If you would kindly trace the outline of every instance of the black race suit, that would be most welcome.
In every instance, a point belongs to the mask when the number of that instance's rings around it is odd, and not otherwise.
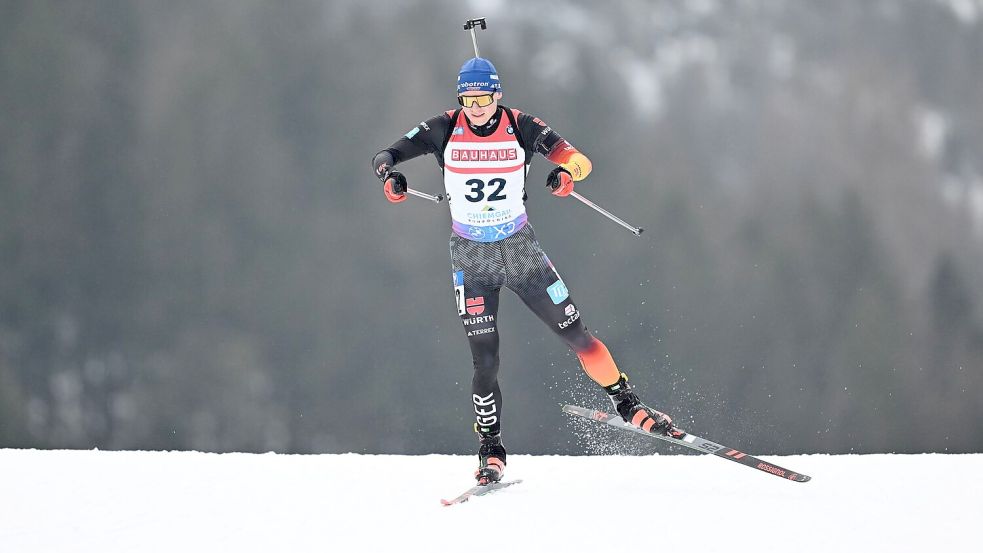
[[[577,354],[588,374],[602,385],[614,383],[619,373],[605,346],[590,334],[566,287],[536,239],[532,226],[528,224],[506,239],[493,242],[478,242],[452,233],[450,240],[450,254],[456,292],[469,300],[461,317],[472,353],[474,369],[472,396],[476,417],[476,429],[483,434],[498,434],[501,428],[502,401],[498,381],[499,357],[498,317],[499,293],[503,286],[510,289]],[[374,158],[372,167],[389,166],[426,154],[433,154],[442,170],[444,149],[457,113],[452,111],[428,119]],[[524,151],[527,166],[536,152],[548,157],[560,148],[570,148],[569,144],[542,121],[520,112],[515,119],[518,132],[516,137]],[[490,136],[502,121],[511,124],[501,105],[495,116],[483,127],[470,127],[477,136]],[[464,299],[458,296],[459,306]]]

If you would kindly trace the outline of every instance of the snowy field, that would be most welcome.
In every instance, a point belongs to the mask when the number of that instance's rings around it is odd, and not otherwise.
[[[523,484],[449,508],[439,504],[469,486],[475,458],[468,456],[299,455],[207,454],[192,452],[127,452],[0,450],[0,552],[277,551],[492,551],[498,553],[518,551],[782,551],[933,551],[978,550],[983,512],[983,455],[762,456],[767,460],[813,476],[811,483],[794,483],[710,456],[574,457],[509,456],[507,479],[523,478]]]

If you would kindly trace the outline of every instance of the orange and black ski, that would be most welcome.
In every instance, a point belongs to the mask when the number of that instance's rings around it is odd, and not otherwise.
[[[706,454],[711,454],[789,480],[797,482],[806,482],[812,479],[809,476],[786,469],[739,451],[682,431],[675,437],[651,433],[626,423],[620,416],[601,411],[570,405],[565,405],[562,410],[566,413],[609,425],[616,428],[637,433],[681,446]]]

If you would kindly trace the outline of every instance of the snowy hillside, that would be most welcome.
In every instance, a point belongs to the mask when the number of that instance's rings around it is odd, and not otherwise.
[[[765,457],[813,476],[807,484],[789,482],[712,457],[688,456],[611,457],[510,457],[507,477],[524,479],[521,485],[453,507],[442,507],[439,501],[468,487],[474,459],[462,456],[420,456],[207,454],[192,452],[125,452],[0,450],[0,552],[126,551],[472,551],[494,546],[494,551],[798,551],[948,551],[977,542],[976,526],[983,517],[983,455],[902,455]]]

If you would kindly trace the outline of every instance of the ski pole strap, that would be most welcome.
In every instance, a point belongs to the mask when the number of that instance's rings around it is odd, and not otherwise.
[[[640,236],[644,229],[632,226],[606,210],[602,208],[575,191],[571,191],[569,195],[575,198],[618,224],[631,232],[636,236]]]

